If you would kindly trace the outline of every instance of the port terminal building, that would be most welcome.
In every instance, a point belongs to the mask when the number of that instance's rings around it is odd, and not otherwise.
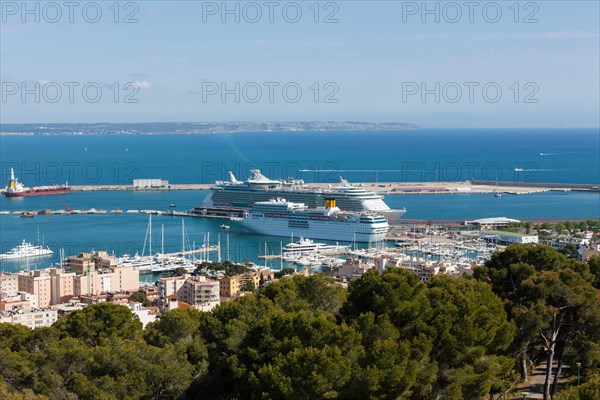
[[[485,218],[469,221],[465,221],[465,225],[476,226],[480,230],[497,230],[501,228],[506,228],[512,223],[519,223],[519,220],[503,217],[493,217],[489,218]]]
[[[133,190],[160,190],[169,188],[169,183],[167,180],[155,179],[133,179]]]
[[[515,243],[519,243],[523,244],[530,243],[538,243],[538,235],[531,235],[512,232],[502,231],[489,230],[480,232],[480,238],[493,243],[509,245]]]

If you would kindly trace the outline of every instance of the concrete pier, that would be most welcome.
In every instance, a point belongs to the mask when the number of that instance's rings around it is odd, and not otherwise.
[[[469,193],[489,193],[524,194],[552,191],[600,191],[600,185],[594,184],[526,182],[505,182],[485,181],[463,181],[461,182],[357,182],[352,184],[380,194],[446,194]],[[149,189],[134,189],[134,185],[71,185],[71,191],[160,191],[183,190],[209,190],[214,184],[169,184],[167,186]],[[325,189],[340,185],[336,181],[326,183],[308,183],[307,187]]]

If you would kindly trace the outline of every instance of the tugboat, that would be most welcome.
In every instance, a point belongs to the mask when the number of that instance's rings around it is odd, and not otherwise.
[[[11,174],[9,183],[2,192],[6,197],[19,197],[36,196],[51,195],[66,194],[70,192],[70,188],[67,184],[59,186],[58,185],[34,187],[29,188],[25,186],[15,178],[13,168],[11,168]]]

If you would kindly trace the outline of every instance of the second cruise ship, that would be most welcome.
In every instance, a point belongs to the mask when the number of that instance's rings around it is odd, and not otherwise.
[[[393,210],[384,202],[382,196],[353,185],[342,179],[339,186],[324,188],[312,188],[307,186],[303,180],[272,180],[263,175],[258,169],[251,170],[252,176],[245,181],[238,181],[232,172],[229,172],[230,181],[219,181],[211,188],[212,192],[211,199],[214,205],[220,206],[243,207],[252,207],[255,203],[267,201],[274,198],[284,198],[290,202],[304,203],[308,208],[316,208],[324,205],[326,200],[333,200],[339,209],[349,211],[366,211],[382,213],[392,213],[398,217],[405,213],[405,209]]]
[[[376,242],[384,240],[389,228],[388,222],[382,215],[368,212],[345,212],[336,207],[334,200],[327,200],[325,205],[312,209],[301,203],[288,202],[284,199],[271,199],[270,201],[256,202],[245,218],[240,221],[241,225],[249,230],[264,235],[289,237],[293,235],[302,236],[306,238],[350,242]]]

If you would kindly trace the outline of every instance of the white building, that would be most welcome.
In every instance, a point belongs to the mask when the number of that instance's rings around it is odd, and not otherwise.
[[[538,236],[504,231],[497,231],[492,230],[488,231],[484,231],[480,232],[480,238],[494,243],[503,244],[508,244],[519,243],[523,244],[530,243],[538,243]]]
[[[0,296],[3,294],[7,295],[11,295],[15,294],[19,291],[18,282],[18,277],[16,274],[12,274],[0,272]]]
[[[58,315],[56,309],[33,309],[29,311],[17,310],[0,312],[0,323],[6,323],[21,324],[31,329],[42,327],[48,327],[57,321]]]
[[[465,225],[473,225],[477,226],[481,230],[492,229],[496,229],[504,227],[508,227],[512,223],[518,223],[521,221],[504,217],[491,217],[489,218],[483,218],[471,221],[465,221]]]
[[[143,307],[141,303],[134,303],[129,303],[129,307],[132,312],[133,313],[138,316],[138,317],[142,323],[144,329],[150,323],[156,321],[156,314],[152,311]]]
[[[153,190],[167,188],[168,186],[168,181],[163,180],[159,179],[133,179],[133,190]]]
[[[176,304],[174,296],[180,301],[188,303],[192,307],[197,308],[203,311],[209,311],[220,303],[220,286],[219,281],[208,280],[205,276],[193,276],[189,274],[185,274],[181,276],[159,278],[157,282],[157,286],[159,294],[159,306],[162,311],[172,308],[173,304]]]

